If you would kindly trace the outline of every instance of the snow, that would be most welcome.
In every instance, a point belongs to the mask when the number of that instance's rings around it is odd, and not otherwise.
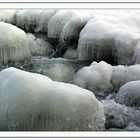
[[[0,86],[0,125],[0,130],[33,130],[62,130],[60,131],[69,130],[88,130],[103,130],[104,128],[105,118],[102,103],[97,100],[93,93],[87,90],[83,89],[71,84],[67,84],[53,81],[47,77],[39,74],[22,71],[15,68],[8,68],[0,71],[0,83],[2,83]],[[4,78],[4,77],[8,72],[8,76]]]

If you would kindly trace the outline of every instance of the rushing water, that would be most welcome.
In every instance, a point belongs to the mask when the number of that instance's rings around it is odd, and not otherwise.
[[[80,69],[85,66],[89,66],[91,63],[91,61],[87,60],[79,60],[71,59],[56,58],[48,59],[47,57],[39,56],[37,57],[33,57],[30,59],[25,60],[13,63],[9,63],[5,65],[3,64],[0,65],[0,70],[4,69],[8,67],[14,67],[23,70],[36,73],[42,74],[46,76],[47,76],[53,80],[62,82],[66,82],[68,83],[72,80],[75,73]]]

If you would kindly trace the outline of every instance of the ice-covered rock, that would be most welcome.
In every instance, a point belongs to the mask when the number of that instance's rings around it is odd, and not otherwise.
[[[78,58],[84,60],[91,60],[100,61],[105,60],[103,61],[111,62],[113,61],[112,57],[112,53],[113,37],[115,33],[116,33],[114,28],[112,27],[111,23],[106,22],[99,19],[95,17],[94,18],[89,20],[87,24],[85,25],[83,29],[80,33],[79,41],[78,46]]]
[[[58,10],[50,20],[48,23],[48,37],[50,38],[54,38],[59,39],[63,26],[71,19],[74,14],[73,10],[59,10],[59,12]]]
[[[140,131],[140,127],[139,127],[133,123],[129,123],[129,125],[123,130],[128,131]]]
[[[53,81],[47,77],[42,75],[23,71],[19,70],[15,68],[8,68],[1,71],[0,74],[0,83],[2,83],[0,86],[0,126],[0,130],[33,130],[59,130],[63,131],[70,130],[103,130],[104,128],[105,119],[103,107],[101,103],[95,97],[93,93],[87,90],[83,89],[71,84],[67,84]]]
[[[93,62],[88,68],[88,66],[84,67],[77,72],[73,80],[73,83],[81,87],[92,91],[96,94],[103,93],[101,92],[106,92],[107,94],[107,92],[112,90],[112,84],[110,83],[112,75],[112,66],[103,61],[102,61],[98,63],[97,62]]]
[[[29,47],[32,55],[35,56],[49,56],[52,52],[53,54],[53,48],[51,44],[41,38],[37,38],[32,34],[27,34],[29,41]]]
[[[136,63],[135,56],[135,49],[136,45],[140,39],[140,35],[139,31],[140,27],[139,26],[140,22],[140,18],[138,18],[140,13],[139,11],[110,11],[104,11],[98,12],[94,11],[94,16],[93,18],[89,20],[80,33],[80,35],[78,47],[78,58],[81,59],[96,61],[101,61],[103,60],[110,63],[115,64],[123,64],[128,65]]]
[[[114,40],[114,59],[115,59],[114,61],[118,63],[116,64],[120,64],[129,65],[135,64],[136,60],[134,59],[134,55],[137,55],[133,52],[135,51],[136,53],[135,48],[137,43],[140,39],[140,34],[138,33],[137,33],[130,31],[120,31],[122,32],[118,32],[115,36],[113,40]]]
[[[140,42],[139,40],[135,47],[134,52],[134,58],[133,59],[136,64],[140,64]]]
[[[127,105],[127,106],[140,107],[140,82],[139,80],[137,81],[132,81],[125,84],[121,87],[119,91],[116,95],[116,99],[115,97],[116,102]]]
[[[74,84],[92,91],[96,94],[98,95],[104,93],[102,94],[108,93],[108,94],[113,91],[115,92],[118,91],[121,86],[128,82],[133,81],[140,80],[140,65],[138,64],[130,66],[119,65],[117,66],[112,66],[109,64],[103,61],[102,61],[98,63],[96,62],[94,62],[89,66],[84,67],[79,70],[76,74],[73,79],[73,82]]]
[[[15,18],[16,10],[2,10],[1,8],[0,13],[0,21],[6,22],[9,23],[13,23],[11,24],[15,23]]]
[[[81,10],[77,10],[70,20],[63,26],[60,37],[60,42],[66,44],[76,41],[74,42],[78,42],[80,32],[84,26],[85,26],[89,19],[93,16],[92,13],[92,12]]]
[[[30,55],[29,45],[28,47],[29,43],[27,36],[24,31],[23,31],[15,26],[4,22],[0,22],[0,62],[3,63],[7,63],[9,61],[17,61],[23,59],[27,57],[30,57],[31,53]]]
[[[20,28],[24,29],[26,31],[34,32],[35,29],[37,25],[37,21],[40,16],[40,14],[41,14],[43,10],[19,10],[16,14],[16,21],[15,25]]]
[[[114,91],[117,91],[121,86],[130,81],[133,81],[140,80],[140,66],[138,63],[137,65],[127,66],[122,65],[114,66],[113,69],[112,75],[111,82],[113,86]]]
[[[126,129],[124,128],[129,127],[132,123],[135,125],[132,125],[139,128],[140,126],[140,111],[136,110],[132,108],[127,107],[124,105],[119,104],[117,103],[113,100],[103,100],[102,103],[103,104],[106,118],[106,129],[114,128],[121,129]]]
[[[44,10],[40,15],[37,20],[37,26],[35,30],[35,32],[40,32],[47,33],[48,29],[48,23],[53,16],[57,11],[58,10]]]

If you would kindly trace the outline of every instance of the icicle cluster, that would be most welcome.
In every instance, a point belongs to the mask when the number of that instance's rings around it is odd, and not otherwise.
[[[23,31],[15,26],[7,23],[1,22],[0,23],[0,62],[3,63],[7,63],[9,61],[17,61],[31,56],[29,48],[29,42],[27,36],[24,31]]]

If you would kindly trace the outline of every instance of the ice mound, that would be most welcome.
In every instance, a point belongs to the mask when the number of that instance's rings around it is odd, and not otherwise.
[[[119,65],[117,66],[112,66],[109,64],[103,61],[102,61],[98,63],[94,61],[90,66],[86,66],[77,71],[76,75],[74,76],[73,81],[74,84],[86,89],[90,90],[96,94],[97,95],[105,95],[106,93],[109,94],[114,91],[114,92],[118,91],[121,86],[128,82],[133,81],[140,80],[140,65],[138,64],[130,66]]]
[[[118,63],[117,64],[131,65],[136,63],[135,56],[136,58],[135,53],[135,51],[137,43],[140,39],[140,34],[138,33],[136,33],[125,31],[121,32],[119,32],[115,35],[114,40],[114,48],[115,46],[114,53],[115,51],[114,59],[117,59],[114,61]]]
[[[35,56],[49,56],[52,52],[53,54],[53,48],[51,44],[44,40],[40,38],[36,38],[33,34],[28,34],[30,33],[27,34],[29,41],[29,47],[32,55]]]
[[[0,10],[0,21],[1,21],[9,23],[15,23],[15,18],[16,10]]]
[[[38,18],[37,22],[37,26],[35,30],[35,32],[40,32],[47,33],[48,29],[48,23],[50,20],[54,15],[57,11],[58,10],[46,10],[42,11],[42,12]]]
[[[91,18],[80,33],[78,48],[78,58],[84,60],[94,60],[99,61],[103,60],[109,62],[113,61],[111,57],[112,53],[113,37],[114,36],[116,32],[115,29],[111,29],[113,28],[111,24],[95,17],[92,20]]]
[[[9,61],[17,61],[23,59],[27,57],[30,57],[29,43],[27,36],[24,31],[23,31],[15,26],[7,23],[1,22],[0,23],[0,62],[3,63],[7,63]]]
[[[68,44],[74,41],[77,42],[78,42],[80,32],[82,29],[86,24],[91,17],[92,19],[93,14],[92,16],[92,12],[84,10],[78,10],[73,12],[75,12],[75,13],[69,21],[63,26],[60,37],[60,42],[63,44]]]
[[[113,84],[113,89],[116,91],[123,85],[128,82],[133,81],[140,80],[140,66],[138,63],[137,65],[127,66],[120,65],[116,66],[113,67],[113,72],[111,80],[112,86]]]
[[[140,82],[139,80],[137,81],[132,81],[125,84],[121,87],[119,91],[116,95],[116,102],[123,104],[125,104],[127,106],[140,107]]]
[[[43,130],[59,130],[63,131],[70,130],[81,130],[79,131],[86,130],[100,130],[104,129],[105,118],[103,108],[101,103],[95,97],[93,93],[87,90],[83,89],[71,84],[67,84],[53,81],[47,77],[42,75],[23,71],[19,70],[15,68],[8,68],[0,71],[0,113],[0,130]]]
[[[140,127],[140,111],[136,110],[135,110],[132,108],[127,107],[124,105],[123,105],[116,103],[112,100],[103,100],[102,103],[103,104],[106,117],[106,129],[115,128],[124,130],[127,129],[125,130],[129,130],[131,129],[132,131],[132,123],[134,128],[135,125],[135,129],[136,129]]]
[[[42,13],[43,10],[19,10],[16,14],[16,26],[20,28],[25,30],[26,31],[34,32],[35,29],[37,25],[38,18],[39,18],[41,13]]]
[[[111,81],[112,73],[113,69],[112,71],[112,66],[103,61],[102,61],[98,63],[97,62],[93,62],[88,68],[88,66],[84,67],[77,72],[73,80],[73,83],[83,88],[84,88],[88,89],[92,91],[96,94],[98,94],[102,92],[107,92],[111,90],[112,90],[112,85],[110,81]]]
[[[48,23],[48,37],[50,38],[54,38],[59,39],[63,26],[71,19],[74,14],[75,13],[71,10],[60,10],[56,12],[56,15],[55,13],[53,17],[52,17]]]
[[[139,27],[140,22],[140,18],[138,18],[140,13],[139,11],[123,11],[119,10],[121,11],[111,11],[110,13],[107,11],[103,11],[104,13],[94,11],[94,16],[93,18],[89,20],[80,33],[79,41],[78,46],[78,58],[81,59],[88,60],[101,61],[103,60],[109,63],[115,64],[119,64],[128,65],[136,63],[136,59],[135,57],[139,55],[137,54],[136,53],[135,48],[137,44],[140,39],[140,32],[139,34],[140,25]]]

